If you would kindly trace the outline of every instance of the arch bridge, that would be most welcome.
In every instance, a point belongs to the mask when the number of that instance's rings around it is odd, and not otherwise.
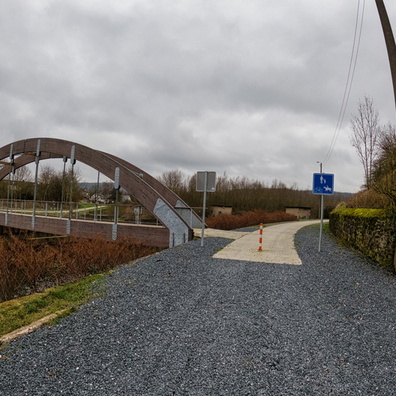
[[[83,237],[92,237],[99,234],[110,240],[115,240],[120,237],[133,237],[149,245],[164,247],[173,247],[189,241],[194,237],[192,228],[201,226],[201,220],[191,208],[174,193],[152,176],[130,163],[113,155],[93,149],[83,145],[69,141],[52,138],[32,138],[11,143],[0,148],[0,163],[2,167],[0,171],[0,181],[8,176],[9,180],[18,168],[35,162],[34,198],[31,211],[27,213],[14,210],[8,192],[6,208],[0,209],[0,226],[34,231],[58,235],[69,235]],[[74,219],[70,212],[68,217],[53,217],[41,215],[37,208],[37,190],[39,167],[41,161],[57,158],[63,159],[64,169],[69,160],[72,175],[77,161],[85,164],[112,180],[117,192],[122,187],[128,195],[132,196],[158,220],[158,225],[127,224],[118,222],[118,203],[117,199],[114,211],[114,219],[112,223]]]

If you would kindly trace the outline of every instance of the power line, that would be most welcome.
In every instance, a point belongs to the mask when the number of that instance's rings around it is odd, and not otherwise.
[[[361,0],[358,1],[355,26],[353,43],[347,79],[345,86],[342,102],[336,126],[331,143],[323,163],[324,164],[330,159],[340,132],[342,126],[350,95],[351,90],[356,68],[362,33],[364,16],[365,10],[365,0],[363,0],[363,4],[361,8]]]

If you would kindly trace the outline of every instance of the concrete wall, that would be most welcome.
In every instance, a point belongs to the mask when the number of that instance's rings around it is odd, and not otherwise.
[[[220,214],[227,214],[231,215],[232,213],[232,207],[228,206],[212,206],[211,209],[211,214],[214,216],[216,216]]]
[[[295,216],[299,219],[310,219],[311,217],[311,210],[310,208],[290,207],[288,208],[286,208],[286,212]]]

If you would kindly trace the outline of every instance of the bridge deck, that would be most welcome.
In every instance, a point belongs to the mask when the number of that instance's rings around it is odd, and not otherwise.
[[[113,240],[113,223],[87,220],[82,220],[36,215],[34,219],[34,225],[32,215],[25,214],[9,213],[2,211],[0,214],[0,226],[46,233],[57,235],[68,235],[87,238],[101,235],[109,240]],[[170,236],[169,229],[162,226],[125,223],[117,223],[117,238],[122,237],[132,237],[141,241],[150,246],[169,247]]]

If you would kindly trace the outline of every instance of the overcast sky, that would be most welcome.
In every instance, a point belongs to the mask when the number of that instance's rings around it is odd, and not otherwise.
[[[317,162],[325,159],[334,134],[345,88],[352,48],[358,0],[110,0],[1,0],[0,5],[0,78],[1,84],[0,99],[2,146],[17,140],[34,137],[54,137],[73,141],[122,157],[155,176],[177,168],[190,175],[206,169],[231,176],[244,176],[270,184],[275,179],[303,189],[312,189],[312,173],[320,171]],[[334,173],[336,191],[357,192],[363,182],[363,169],[349,140],[351,115],[357,112],[358,101],[369,95],[380,113],[381,123],[395,122],[395,108],[386,48],[374,0],[367,0],[358,62],[345,118],[331,157],[324,167],[325,172]],[[384,0],[391,22],[396,30],[396,1]]]

